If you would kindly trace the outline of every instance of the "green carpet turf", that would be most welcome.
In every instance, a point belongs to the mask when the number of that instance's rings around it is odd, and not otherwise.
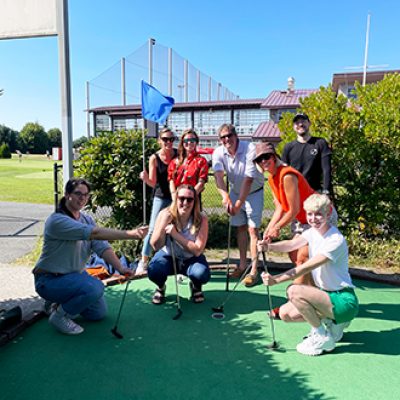
[[[220,305],[226,295],[224,273],[213,273],[212,281],[205,287],[206,302],[197,306],[187,300],[189,293],[188,285],[179,285],[183,314],[179,320],[171,320],[176,313],[174,284],[171,278],[168,283],[167,304],[155,307],[150,301],[154,287],[147,279],[131,282],[119,326],[124,339],[118,340],[111,333],[125,286],[116,286],[105,289],[110,312],[105,320],[95,323],[82,322],[86,332],[76,338],[59,334],[44,319],[24,332],[22,336],[0,349],[0,399],[46,400],[161,399],[252,400],[319,399],[323,400],[340,399],[398,399],[400,361],[399,288],[357,280],[360,309],[359,316],[350,326],[334,352],[318,357],[307,357],[296,352],[295,346],[310,329],[305,323],[291,324],[275,321],[276,337],[282,349],[278,352],[269,351],[265,346],[272,341],[270,324],[266,316],[268,302],[265,287],[260,284],[250,289],[240,286],[225,306],[225,320],[211,319],[211,307]],[[271,287],[273,306],[284,303],[285,286]]]

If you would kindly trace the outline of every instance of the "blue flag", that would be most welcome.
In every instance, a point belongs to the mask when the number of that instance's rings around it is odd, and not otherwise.
[[[158,123],[164,123],[170,113],[175,102],[173,98],[168,96],[165,96],[161,93],[154,87],[150,85],[146,82],[142,80],[142,116],[146,119]]]

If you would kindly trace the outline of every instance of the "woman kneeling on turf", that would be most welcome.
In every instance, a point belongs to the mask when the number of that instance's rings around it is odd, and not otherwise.
[[[50,312],[49,322],[59,331],[65,334],[76,335],[82,333],[84,329],[73,320],[79,316],[92,321],[99,320],[105,317],[107,308],[104,296],[104,284],[98,279],[89,275],[85,270],[85,264],[93,251],[122,274],[127,275],[135,274],[129,269],[124,267],[106,240],[136,240],[141,239],[147,234],[148,228],[144,227],[127,231],[97,227],[93,219],[81,211],[87,204],[90,194],[90,185],[85,179],[71,178],[65,186],[65,194],[60,201],[57,211],[49,216],[45,224],[43,249],[40,257],[33,271],[35,279],[35,288],[38,294],[45,300]]]
[[[333,350],[336,343],[342,338],[344,328],[348,327],[351,320],[358,314],[358,302],[348,269],[348,249],[345,239],[336,227],[330,225],[329,218],[332,211],[332,206],[328,197],[324,195],[313,194],[304,203],[308,223],[312,228],[305,231],[299,236],[291,240],[272,243],[261,240],[258,244],[258,251],[268,250],[282,252],[289,252],[309,244],[309,260],[302,264],[283,273],[273,276],[267,273],[261,274],[264,284],[270,286],[290,280],[311,271],[316,287],[301,285],[292,285],[288,287],[287,292],[289,301],[280,308],[281,319],[287,322],[308,322],[312,327],[310,334],[297,347],[297,351],[306,355],[319,355]]]
[[[152,300],[153,304],[161,304],[165,302],[166,281],[168,276],[174,274],[173,256],[176,260],[177,273],[187,275],[190,280],[191,294],[191,300],[195,303],[200,303],[204,301],[204,297],[201,286],[210,280],[210,270],[206,259],[203,253],[208,238],[208,221],[206,215],[201,213],[198,195],[192,185],[180,185],[177,190],[171,206],[161,211],[157,218],[154,231],[150,242],[156,252],[148,267],[148,278],[158,286]]]

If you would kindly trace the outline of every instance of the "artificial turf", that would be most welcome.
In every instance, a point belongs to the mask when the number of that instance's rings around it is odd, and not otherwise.
[[[199,305],[188,302],[189,289],[187,285],[179,285],[183,315],[176,322],[171,318],[176,314],[175,299],[175,287],[171,278],[168,283],[166,305],[154,306],[150,302],[154,286],[147,279],[131,282],[118,328],[125,338],[118,340],[111,333],[119,307],[124,285],[105,289],[110,311],[107,318],[97,323],[82,322],[86,332],[76,337],[61,335],[43,320],[26,330],[22,336],[0,349],[0,399],[48,400],[107,399],[204,399],[209,400],[280,399],[394,399],[398,399],[398,373],[400,366],[399,288],[356,280],[361,312],[347,330],[342,341],[332,353],[318,357],[307,357],[296,352],[295,346],[310,329],[305,323],[287,324],[281,321],[275,321],[276,336],[281,350],[273,353],[265,347],[272,342],[270,324],[266,316],[268,300],[264,286],[260,284],[250,289],[240,286],[225,306],[225,320],[211,319],[211,307],[220,305],[226,295],[224,273],[214,272],[211,282],[204,287],[206,301]],[[271,287],[272,300],[275,306],[284,302],[285,286]]]

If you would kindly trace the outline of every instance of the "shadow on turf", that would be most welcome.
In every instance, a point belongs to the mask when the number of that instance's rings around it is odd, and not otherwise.
[[[400,355],[400,328],[389,330],[371,331],[345,332],[341,345],[336,346],[335,353],[365,353],[385,355],[392,355],[396,356]]]
[[[167,287],[167,303],[160,306],[155,306],[149,303],[154,289],[136,290],[128,294],[126,307],[121,318],[120,330],[124,337],[123,341],[116,339],[107,334],[107,341],[113,349],[107,357],[108,366],[112,368],[112,363],[119,363],[133,366],[135,381],[140,382],[140,386],[135,386],[137,399],[156,398],[146,396],[145,388],[161,393],[163,399],[203,399],[258,399],[281,400],[284,392],[286,399],[332,399],[323,393],[314,389],[307,384],[307,374],[292,373],[289,368],[282,371],[282,360],[275,360],[276,357],[284,357],[284,354],[274,353],[265,348],[271,341],[269,325],[267,319],[260,321],[254,318],[254,311],[266,310],[266,294],[246,291],[235,294],[225,309],[226,318],[220,322],[211,318],[211,306],[217,305],[227,292],[205,288],[206,301],[201,305],[188,302],[189,289],[184,285],[179,286],[183,316],[175,322],[171,319],[176,314],[174,288],[170,280]],[[122,295],[121,290],[107,292],[107,298],[110,305],[110,313],[114,314]],[[87,335],[85,341],[88,345],[97,339]],[[102,323],[108,331],[111,325],[109,317],[107,323]],[[273,298],[277,302],[285,299]]]

